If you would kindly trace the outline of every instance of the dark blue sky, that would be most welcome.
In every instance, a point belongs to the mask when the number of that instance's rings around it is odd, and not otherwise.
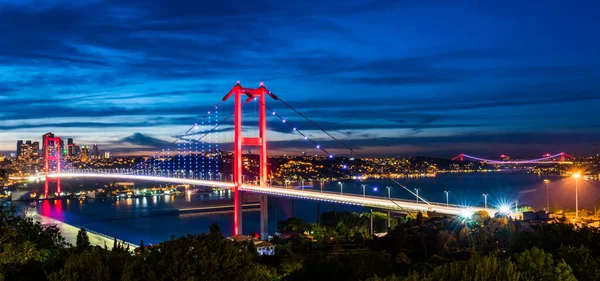
[[[594,143],[600,143],[600,35],[599,4],[595,1],[466,1],[449,5],[447,1],[345,1],[269,1],[166,1],[144,0],[110,1],[0,1],[0,151],[14,151],[16,139],[40,139],[43,133],[51,131],[63,137],[74,137],[78,144],[98,143],[102,148],[118,153],[153,151],[183,132],[225,94],[238,79],[246,87],[253,87],[263,80],[268,88],[365,155],[425,155],[450,157],[461,152],[485,156],[502,154],[532,156],[563,151],[578,155],[590,154]],[[270,135],[273,150],[290,153],[312,150],[273,118]],[[340,148],[316,131],[308,131],[310,135],[329,148]],[[310,127],[270,101],[278,111],[302,128]],[[230,126],[223,126],[218,138],[222,144],[231,141]],[[220,108],[222,117],[232,110],[230,103]]]

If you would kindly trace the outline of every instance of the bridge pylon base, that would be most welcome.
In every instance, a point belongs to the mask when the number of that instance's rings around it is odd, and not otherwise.
[[[234,192],[234,218],[235,224],[234,231],[234,235],[243,235],[242,218],[242,207],[243,195],[242,197],[243,192],[240,191],[236,188]]]
[[[260,238],[265,241],[268,241],[269,236],[268,229],[268,196],[266,195],[261,195],[260,198]]]

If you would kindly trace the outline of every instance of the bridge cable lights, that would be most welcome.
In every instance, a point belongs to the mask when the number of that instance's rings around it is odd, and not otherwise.
[[[189,135],[190,132],[195,129],[197,130],[198,123],[202,122],[212,113],[209,111],[204,115],[196,122],[183,134],[177,137],[174,141],[167,145],[167,147],[170,147],[177,143],[182,138]],[[215,108],[219,106],[220,104],[224,102],[224,100],[221,100],[213,106]],[[158,152],[159,155],[164,152],[164,149]]]
[[[349,150],[351,154],[353,154],[360,158],[363,158],[358,154],[350,147],[336,138],[321,127],[303,114],[297,110],[289,104],[281,99],[281,98],[277,97],[277,100],[293,111],[307,121],[316,128],[320,130],[320,131],[324,133],[339,144],[343,146]]]

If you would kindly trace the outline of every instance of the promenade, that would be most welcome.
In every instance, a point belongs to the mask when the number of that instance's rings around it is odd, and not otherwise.
[[[80,229],[80,228],[60,221],[55,219],[38,214],[35,214],[31,216],[34,221],[39,222],[43,226],[48,226],[55,225],[58,227],[61,234],[65,239],[66,242],[72,245],[76,244],[77,235]],[[86,229],[89,239],[91,245],[104,247],[105,244],[110,250],[113,246],[114,242],[114,237],[112,237]],[[124,243],[125,245],[129,246],[131,251],[132,251],[139,246],[129,242],[117,239],[120,243]]]

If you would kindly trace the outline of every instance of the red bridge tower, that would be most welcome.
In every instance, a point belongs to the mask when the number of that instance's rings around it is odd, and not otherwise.
[[[259,163],[260,175],[260,186],[268,186],[268,165],[267,146],[266,123],[266,95],[270,96],[277,101],[279,99],[267,90],[261,81],[260,87],[255,89],[241,87],[239,81],[222,100],[226,101],[234,94],[234,146],[233,150],[234,156],[233,162],[234,188],[234,235],[239,235],[243,233],[242,228],[242,212],[241,208],[242,202],[242,198],[239,189],[243,182],[243,171],[242,146],[256,146],[260,147],[260,159]],[[248,98],[244,101],[247,103],[254,99],[259,100],[259,132],[258,137],[242,137],[242,96]],[[268,203],[266,195],[261,195],[260,200],[261,201],[260,208],[261,215],[260,232],[261,239],[265,240],[268,239]]]
[[[48,176],[50,172],[61,172],[61,149],[60,145],[61,141],[60,137],[54,137],[54,135],[49,133],[45,135],[43,140],[44,144],[43,152],[44,158],[44,169],[45,175],[44,194],[46,199],[48,198],[49,188],[50,182],[56,182],[56,191],[60,196],[61,190],[61,183],[60,178],[57,177],[53,178]],[[50,144],[54,145],[51,150]]]

